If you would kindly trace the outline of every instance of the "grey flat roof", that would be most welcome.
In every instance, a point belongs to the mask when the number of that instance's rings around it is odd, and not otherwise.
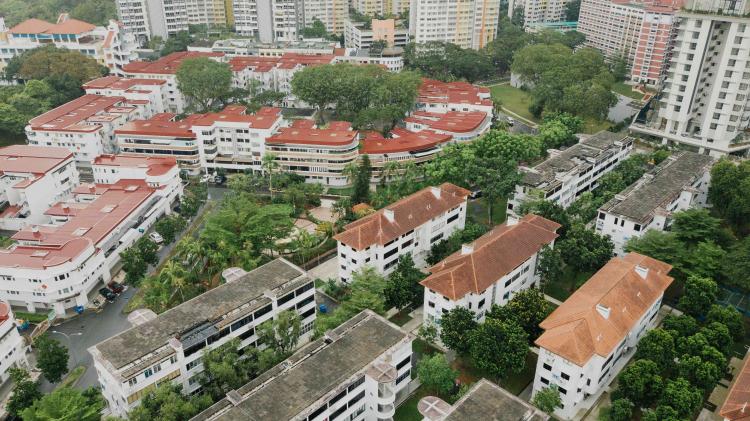
[[[304,275],[304,271],[283,259],[277,259],[251,271],[236,281],[224,284],[206,292],[159,315],[154,319],[133,327],[94,346],[105,359],[118,369],[166,345],[171,338],[204,321],[214,321],[233,310],[247,303],[259,298],[258,307],[271,301],[263,295],[265,291],[276,289]]]
[[[495,421],[546,421],[549,416],[516,396],[485,379],[481,379],[458,401],[453,405],[453,409],[443,421],[463,421],[472,420]]]
[[[632,220],[643,222],[651,218],[654,211],[661,206],[665,205],[675,199],[683,189],[691,184],[706,170],[712,165],[714,159],[710,156],[689,152],[683,152],[669,158],[661,163],[644,176],[600,208],[601,211],[623,216]]]
[[[372,311],[366,310],[334,329],[332,334],[333,342],[328,343],[322,338],[307,345],[283,362],[241,388],[237,391],[242,398],[238,406],[233,406],[226,397],[194,418],[193,421],[206,419],[229,420],[247,419],[258,420],[288,420],[304,411],[384,353],[407,337],[408,334]],[[222,409],[227,411],[216,416]]]
[[[614,154],[619,147],[614,143],[626,141],[628,134],[624,132],[616,133],[602,131],[585,140],[571,146],[537,165],[531,170],[525,170],[523,176],[523,183],[534,187],[545,188],[556,186],[555,177],[557,173],[570,171],[578,167],[582,169],[593,164],[589,160],[598,162],[607,158]]]

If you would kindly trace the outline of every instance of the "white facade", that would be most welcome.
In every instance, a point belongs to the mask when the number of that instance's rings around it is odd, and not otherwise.
[[[335,62],[346,62],[361,65],[373,65],[384,66],[391,72],[399,72],[404,68],[403,51],[401,48],[389,48],[378,54],[372,53],[368,50],[357,50],[347,49],[347,55],[340,56],[336,56]]]
[[[189,23],[187,1],[183,0],[116,0],[119,19],[127,31],[137,36],[141,43],[155,36],[165,39],[176,34],[181,31],[187,31]]]
[[[372,267],[378,272],[386,276],[393,271],[400,257],[409,254],[417,266],[424,266],[426,257],[432,245],[450,236],[454,231],[464,228],[465,223],[468,191],[447,183],[440,186],[426,188],[368,216],[346,226],[345,231],[337,235],[338,249],[339,276],[342,282],[352,282],[352,274],[366,266]],[[393,226],[394,230],[388,230],[389,234],[377,233],[378,226]]]
[[[107,76],[87,82],[82,86],[86,94],[113,97],[123,97],[130,101],[141,104],[145,109],[145,115],[152,115],[165,112],[168,108],[168,87],[166,81],[155,79],[137,79],[133,78],[129,79],[117,76]]]
[[[723,15],[683,12],[677,13],[676,34],[663,90],[644,118],[640,118],[630,127],[634,131],[661,139],[663,143],[676,143],[683,144],[714,156],[720,156],[728,154],[747,155],[750,144],[747,133],[750,120],[750,24],[746,17],[734,16],[748,13],[748,5],[744,4],[738,11],[725,10]]]
[[[0,302],[0,384],[4,384],[10,378],[8,370],[13,367],[28,368],[29,363],[26,357],[27,346],[24,339],[19,333],[15,317],[8,304]]]
[[[569,0],[509,0],[508,5],[508,17],[512,18],[516,9],[523,8],[524,28],[535,28],[550,23],[562,22],[566,20],[566,7]]]
[[[513,197],[508,199],[508,210],[512,211],[524,202],[531,200],[546,200],[560,205],[565,208],[569,206],[583,193],[596,188],[598,179],[615,168],[620,162],[629,156],[633,148],[633,140],[625,134],[603,131],[563,151],[552,150],[548,159],[532,168],[522,167],[523,179],[521,184],[517,185]]]
[[[263,382],[252,381],[193,418],[193,421],[227,421],[241,419],[296,420],[322,421],[327,420],[381,420],[392,419],[397,402],[408,394],[412,368],[412,346],[413,336],[370,310],[365,310],[316,341],[304,347],[266,374]]]
[[[369,49],[374,41],[382,40],[386,42],[388,47],[405,47],[409,42],[409,32],[407,28],[395,27],[395,24],[387,21],[379,21],[386,22],[381,29],[376,26],[366,30],[364,23],[347,20],[344,34],[345,38],[344,45],[347,48],[360,49]]]
[[[72,155],[67,149],[34,147],[14,145],[0,149],[0,203],[2,207],[0,214],[0,229],[16,231],[30,224],[48,223],[51,219],[44,213],[55,203],[69,198],[73,190],[79,183],[79,176]]]
[[[615,253],[621,256],[624,252],[624,247],[631,238],[640,237],[650,230],[665,230],[671,223],[671,218],[674,213],[692,208],[706,206],[710,179],[710,169],[714,160],[710,157],[689,152],[684,152],[669,158],[600,208],[594,229],[599,233],[608,236],[613,240]]]
[[[409,32],[415,43],[419,44],[434,41],[440,41],[452,43],[464,48],[481,49],[494,39],[497,31],[500,6],[500,0],[411,0],[409,12]]]

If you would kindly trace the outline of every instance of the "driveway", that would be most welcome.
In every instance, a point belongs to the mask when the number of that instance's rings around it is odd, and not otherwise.
[[[98,386],[97,374],[93,364],[93,359],[86,349],[129,328],[130,324],[127,320],[127,315],[123,313],[123,309],[137,289],[129,286],[113,303],[108,303],[98,312],[89,312],[73,318],[50,328],[47,333],[51,337],[57,340],[69,349],[69,368],[71,369],[78,365],[86,366],[86,371],[77,383],[75,387],[79,389],[84,389],[91,386]],[[42,380],[41,389],[43,393],[48,393],[55,387],[46,380]]]

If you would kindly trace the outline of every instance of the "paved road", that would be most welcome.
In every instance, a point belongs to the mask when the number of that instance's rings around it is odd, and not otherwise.
[[[75,386],[80,389],[98,385],[96,370],[93,366],[93,360],[87,349],[92,346],[106,339],[127,329],[131,326],[127,321],[127,316],[122,310],[136,291],[134,287],[128,287],[113,303],[107,303],[99,313],[90,312],[66,321],[59,325],[50,328],[47,333],[53,338],[60,341],[63,345],[69,348],[69,369],[79,365],[85,365],[87,370]],[[53,386],[44,380],[41,386],[42,391],[46,393],[52,390]],[[60,332],[69,336],[63,335],[55,332]]]
[[[519,119],[515,117],[510,116],[502,112],[497,112],[498,120],[507,120],[508,116],[514,119],[514,125],[509,127],[509,132],[516,134],[537,134],[537,129],[528,125]]]

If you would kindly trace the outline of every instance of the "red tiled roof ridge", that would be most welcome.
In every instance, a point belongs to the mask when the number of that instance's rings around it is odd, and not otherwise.
[[[726,399],[719,412],[721,416],[730,421],[750,420],[750,356],[746,353],[744,362],[740,371],[735,377],[731,385]]]

